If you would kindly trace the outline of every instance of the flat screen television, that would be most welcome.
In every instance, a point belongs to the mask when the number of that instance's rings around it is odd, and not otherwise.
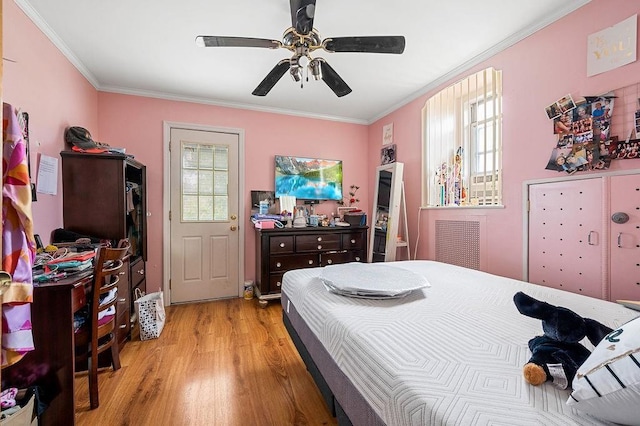
[[[298,199],[307,200],[343,200],[342,182],[342,161],[312,158],[285,156],[275,155],[275,196],[294,196]]]

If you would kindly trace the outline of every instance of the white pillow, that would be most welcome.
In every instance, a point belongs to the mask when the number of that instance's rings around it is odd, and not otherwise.
[[[640,425],[640,347],[640,316],[615,330],[605,337],[596,347],[590,356],[580,367],[577,372],[572,384],[573,391],[568,399],[567,404],[600,419],[627,425]]]
[[[343,264],[329,265],[323,268],[320,278],[328,290],[345,296],[371,298],[390,298],[403,297],[412,291],[426,287],[430,287],[428,280],[423,276],[411,271],[382,263],[370,263],[352,262]]]

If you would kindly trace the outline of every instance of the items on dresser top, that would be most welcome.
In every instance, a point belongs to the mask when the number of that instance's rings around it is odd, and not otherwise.
[[[33,280],[35,284],[56,281],[91,269],[95,255],[95,251],[91,250],[78,252],[72,251],[67,248],[61,248],[52,253],[39,253],[36,257],[33,268]]]

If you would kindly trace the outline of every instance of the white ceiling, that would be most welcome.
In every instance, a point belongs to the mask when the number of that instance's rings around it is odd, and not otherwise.
[[[319,49],[311,56],[321,56],[334,68],[354,91],[339,99],[323,81],[308,81],[303,89],[286,74],[265,98],[253,96],[251,92],[278,61],[292,56],[287,49],[233,48],[198,48],[193,41],[197,35],[239,36],[281,40],[284,31],[291,26],[288,0],[55,0],[14,0],[98,90],[279,112],[359,123],[370,123],[424,93],[445,79],[514,43],[585,4],[586,0],[317,0],[314,25],[323,39],[332,36],[405,35],[406,47],[403,55],[356,53],[329,53]]]

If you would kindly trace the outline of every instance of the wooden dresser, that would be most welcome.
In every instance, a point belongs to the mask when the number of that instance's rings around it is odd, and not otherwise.
[[[286,271],[294,269],[316,267],[357,261],[366,262],[367,233],[368,227],[305,227],[307,228],[270,229],[256,230],[256,277],[255,290],[261,306],[266,306],[268,300],[279,298],[283,275]]]
[[[133,305],[135,288],[146,291],[145,264],[147,257],[147,246],[146,167],[129,156],[118,154],[87,154],[70,151],[62,151],[63,215],[65,229],[84,235],[110,240],[115,243],[124,238],[128,238],[132,246],[131,254],[118,287],[117,322],[118,330],[118,340],[121,350],[130,336],[131,327],[135,320]]]

